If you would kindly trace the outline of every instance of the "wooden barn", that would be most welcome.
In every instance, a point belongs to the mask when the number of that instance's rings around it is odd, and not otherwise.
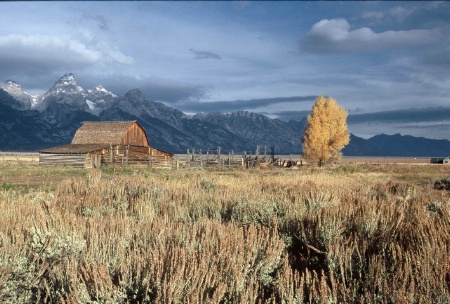
[[[71,144],[46,149],[39,151],[39,161],[40,165],[62,165],[75,167],[94,168],[102,165],[119,164],[147,164],[154,167],[156,166],[165,167],[171,166],[173,154],[151,147],[148,140],[145,130],[135,121],[120,121],[116,122],[83,122],[83,124],[76,132]]]

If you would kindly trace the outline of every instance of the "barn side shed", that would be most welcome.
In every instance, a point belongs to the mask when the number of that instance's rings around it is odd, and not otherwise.
[[[104,155],[108,153],[110,146],[109,144],[69,144],[67,145],[59,146],[39,151],[39,164],[44,166],[47,165],[61,165],[73,167],[82,167],[88,168],[99,167],[102,163]]]
[[[151,164],[153,156],[160,160],[163,156],[167,163],[172,161],[173,154],[150,147],[146,132],[136,121],[119,121],[117,122],[84,122],[82,126],[77,130],[71,144],[60,146],[39,151],[40,153],[40,165],[61,165],[90,168],[100,166],[106,164],[129,164],[144,163]]]

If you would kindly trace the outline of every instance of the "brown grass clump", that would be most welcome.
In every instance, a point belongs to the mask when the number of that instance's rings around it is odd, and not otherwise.
[[[445,173],[436,167],[421,166],[420,174],[415,166],[395,167],[390,171],[384,167],[346,165],[320,169],[223,171],[163,171],[134,168],[120,172],[107,169],[85,171],[67,177],[56,185],[42,185],[29,191],[13,186],[0,189],[0,303],[90,303],[94,302],[109,303],[448,303],[450,299],[450,196],[447,190],[436,190],[433,182],[446,178]]]

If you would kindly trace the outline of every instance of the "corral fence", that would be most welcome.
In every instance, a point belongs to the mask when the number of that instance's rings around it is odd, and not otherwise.
[[[124,146],[110,147],[109,151],[102,155],[100,155],[101,159],[101,165],[145,165],[151,168],[173,168],[174,166],[173,159],[172,155],[169,154],[156,149],[144,147],[139,147],[126,145]]]
[[[224,153],[220,147],[213,149],[209,148],[205,149],[188,149],[185,154],[177,154],[172,157],[157,150],[150,151],[150,154],[142,149],[129,147],[118,147],[116,151],[110,148],[109,152],[101,156],[101,165],[126,165],[145,165],[151,168],[181,169],[186,168],[254,168],[256,167],[265,168],[273,166],[284,167],[290,167],[301,164],[302,160],[294,160],[293,156],[275,158],[274,148],[270,147],[270,153],[267,146],[256,146],[255,153],[244,151],[240,152],[230,151]]]
[[[231,151],[223,153],[220,147],[213,149],[209,148],[204,150],[200,149],[188,149],[186,154],[178,154],[174,159],[174,168],[212,168],[216,167],[229,168],[247,168],[276,166],[283,167],[289,167],[301,164],[302,160],[294,160],[292,156],[285,158],[275,158],[274,149],[272,146],[269,153],[267,146],[257,146],[255,153],[245,151],[239,152]]]
[[[188,149],[186,154],[179,154],[173,155],[166,152],[151,148],[138,147],[127,145],[112,146],[96,151],[60,154],[18,153],[7,152],[0,153],[0,163],[33,163],[37,165],[80,167],[90,168],[104,166],[145,166],[149,168],[179,169],[186,168],[239,168],[290,167],[302,164],[301,155],[285,155],[275,157],[274,148],[265,146],[257,146],[254,151],[228,151],[224,152],[221,147],[201,149]],[[72,160],[76,158],[76,162]]]
[[[173,155],[169,153],[151,147],[147,147],[128,145],[112,145],[93,148],[89,146],[84,146],[80,145],[57,151],[44,152],[39,154],[39,165],[44,166],[53,166],[58,165],[62,166],[86,168],[95,168],[103,166],[132,166],[136,165],[143,166],[147,166],[151,168],[173,168]]]

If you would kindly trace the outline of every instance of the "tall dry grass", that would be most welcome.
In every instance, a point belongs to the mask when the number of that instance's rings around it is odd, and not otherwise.
[[[300,170],[163,171],[131,170],[123,172],[91,170],[83,177],[68,178],[51,187],[45,185],[28,192],[13,188],[0,189],[0,303],[249,303],[450,303],[450,196],[448,192],[433,189],[433,180],[448,177],[441,167],[394,167],[390,169],[366,166],[354,167],[339,166],[325,169],[307,168]]]

